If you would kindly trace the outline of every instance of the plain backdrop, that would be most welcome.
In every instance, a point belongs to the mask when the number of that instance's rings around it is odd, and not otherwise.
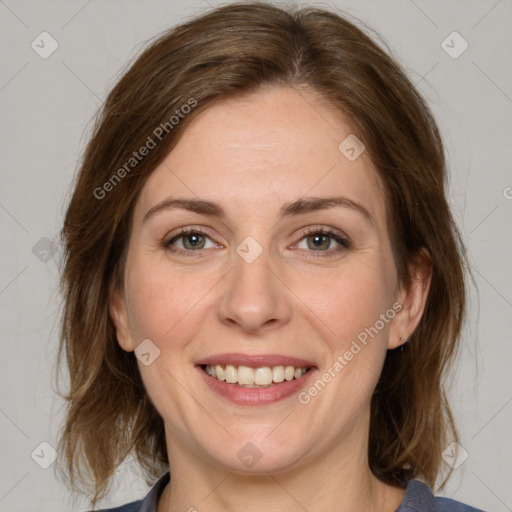
[[[1,342],[0,381],[0,511],[87,511],[87,501],[70,502],[68,492],[56,477],[50,456],[63,415],[62,402],[54,392],[53,381],[58,335],[59,296],[57,291],[59,248],[52,242],[59,230],[77,162],[87,140],[93,116],[124,65],[143,49],[144,43],[159,32],[220,3],[215,0],[48,1],[0,0],[0,41],[3,62],[0,69],[1,151],[0,224],[1,228],[0,317]],[[340,8],[377,29],[433,109],[445,141],[450,173],[449,197],[473,267],[476,284],[470,291],[470,307],[460,360],[450,395],[466,455],[442,493],[488,511],[503,512],[512,510],[511,464],[512,384],[510,365],[512,358],[512,222],[512,2],[508,0],[342,0],[323,3],[308,2],[312,5]],[[136,469],[127,463],[121,468],[113,491],[101,506],[119,505],[143,496],[148,491]],[[40,54],[52,50],[52,44],[59,47],[45,59]]]

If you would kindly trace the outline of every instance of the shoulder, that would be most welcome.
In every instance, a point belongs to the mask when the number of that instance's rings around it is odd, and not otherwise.
[[[451,499],[443,497],[434,496],[431,490],[424,484],[418,480],[413,479],[408,482],[402,504],[395,512],[485,512],[481,510]]]
[[[99,510],[93,512],[157,512],[158,501],[165,487],[170,480],[170,474],[167,470],[156,482],[143,499],[126,504],[118,507]]]
[[[466,504],[448,498],[440,497],[436,497],[437,506],[436,511],[443,512],[485,512],[480,509],[475,508]]]
[[[118,507],[106,509],[102,509],[95,512],[140,512],[142,503],[142,500],[138,500]]]

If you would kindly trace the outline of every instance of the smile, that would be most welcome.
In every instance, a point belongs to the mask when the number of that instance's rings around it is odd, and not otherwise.
[[[240,386],[253,388],[262,387],[268,387],[274,384],[301,378],[310,368],[305,367],[284,366],[280,365],[272,367],[267,366],[255,368],[241,365],[240,366],[228,365],[204,365],[203,368],[207,374],[221,382],[225,381],[230,384],[236,384]]]
[[[299,393],[306,385],[317,371],[316,365],[311,361],[288,356],[272,355],[221,354],[196,361],[195,365],[208,389],[218,396],[238,405],[263,405],[270,404]]]

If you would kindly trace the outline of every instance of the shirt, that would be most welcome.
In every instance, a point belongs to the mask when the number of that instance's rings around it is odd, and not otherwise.
[[[448,498],[434,496],[430,489],[424,484],[418,480],[410,479],[407,484],[403,501],[399,507],[395,512],[485,512],[481,510]],[[168,470],[157,481],[142,500],[135,501],[116,508],[104,509],[97,512],[157,512],[158,501],[165,487],[170,479],[170,474]]]

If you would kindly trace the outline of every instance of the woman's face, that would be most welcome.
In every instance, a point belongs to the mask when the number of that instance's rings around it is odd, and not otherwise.
[[[422,295],[404,291],[398,285],[386,222],[386,207],[381,183],[365,152],[351,138],[339,147],[352,131],[310,91],[276,88],[213,105],[194,120],[173,150],[149,178],[136,203],[125,271],[124,293],[116,293],[110,306],[121,347],[129,351],[136,349],[140,371],[148,393],[165,422],[168,451],[174,455],[185,454],[204,464],[241,472],[285,471],[323,456],[342,461],[355,451],[366,456],[369,405],[388,348],[394,348],[414,330],[422,310]]]

